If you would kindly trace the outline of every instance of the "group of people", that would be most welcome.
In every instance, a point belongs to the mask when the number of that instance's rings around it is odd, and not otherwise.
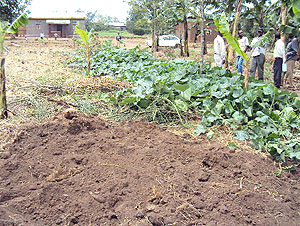
[[[295,66],[295,62],[299,59],[298,55],[299,49],[299,43],[297,38],[292,35],[288,35],[288,43],[285,49],[284,41],[280,38],[280,33],[277,32],[275,35],[275,46],[273,54],[274,60],[273,66],[274,80],[274,84],[278,89],[280,86],[289,87],[294,87],[293,82],[293,74]],[[250,66],[249,75],[255,77],[257,71],[259,81],[264,79],[264,67],[266,51],[264,44],[261,39],[263,35],[263,31],[260,27],[257,32],[257,36],[253,39],[250,45],[248,38],[243,35],[243,31],[240,30],[238,33],[238,40],[240,48],[244,53],[251,50],[251,59]],[[225,61],[226,49],[224,40],[220,31],[214,41],[214,58],[216,67],[222,67]],[[236,68],[238,73],[243,77],[243,58],[237,54],[236,63]]]

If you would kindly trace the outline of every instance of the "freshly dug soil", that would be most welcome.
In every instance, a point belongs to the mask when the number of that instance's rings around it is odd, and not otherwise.
[[[284,225],[295,226],[300,224],[300,192],[299,169],[291,173],[283,172],[278,178],[273,174],[277,169],[272,160],[260,154],[243,150],[230,150],[222,145],[203,138],[195,139],[188,135],[179,136],[169,132],[153,124],[142,121],[129,121],[118,124],[112,124],[95,117],[85,116],[72,112],[68,112],[40,125],[29,126],[15,138],[14,143],[8,145],[0,153],[0,225],[133,225],[142,226],[177,225]]]

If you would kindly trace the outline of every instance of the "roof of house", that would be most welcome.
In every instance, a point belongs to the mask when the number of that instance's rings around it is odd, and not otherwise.
[[[29,19],[86,19],[86,17],[84,13],[78,12],[66,12],[68,11],[61,12],[55,11],[57,12],[40,13],[36,13],[32,14],[29,15]]]
[[[127,25],[125,23],[115,22],[109,24],[112,26],[117,27],[124,27]]]

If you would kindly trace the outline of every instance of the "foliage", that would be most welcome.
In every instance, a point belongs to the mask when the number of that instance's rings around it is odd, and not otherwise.
[[[298,37],[300,36],[300,30],[299,32],[300,26],[300,0],[285,0],[284,3],[287,4],[291,3],[289,10],[289,12],[290,16],[288,25],[282,25],[281,28],[282,31],[287,34],[291,34]]]
[[[111,37],[115,38],[115,37],[118,33],[119,31],[121,35],[123,37],[121,38],[128,37],[148,37],[146,38],[150,37],[149,35],[145,35],[141,36],[142,35],[136,35],[132,33],[130,33],[127,31],[122,31],[120,32],[120,29],[111,29],[113,30],[101,31],[97,32],[100,37]]]
[[[23,13],[28,5],[30,5],[31,1],[32,0],[1,0],[0,3],[0,21],[6,21],[10,23],[14,21],[17,17]]]
[[[93,36],[93,29],[88,32],[85,31],[79,28],[79,24],[78,23],[75,27],[75,34],[79,35],[80,39],[74,38],[73,39],[76,43],[82,46],[83,46],[84,53],[85,59],[87,63],[87,72],[89,75],[90,69],[90,58],[92,53],[94,37]]]
[[[247,57],[245,53],[240,49],[239,44],[236,38],[232,37],[229,27],[229,25],[227,22],[225,13],[224,12],[218,17],[217,15],[214,19],[214,22],[218,31],[220,31],[225,39],[227,40],[227,42],[233,49],[235,51],[241,56],[246,63],[247,63]]]
[[[146,7],[142,7],[138,4],[136,2],[132,2],[131,8],[129,12],[129,17],[127,18],[126,25],[128,29],[136,35],[140,35],[149,34],[151,33],[151,25],[147,16],[147,9]]]
[[[86,17],[86,29],[89,30],[94,29],[92,30],[99,31],[106,31],[111,29],[112,28],[111,23],[118,22],[120,21],[115,17],[105,16],[103,16],[98,14],[96,10],[95,12],[87,12]]]
[[[20,27],[23,25],[28,23],[28,19],[26,13],[23,13],[14,21],[10,24],[7,24],[0,21],[0,55],[4,54],[3,53],[3,45],[5,38],[8,33],[16,33],[19,27]]]
[[[182,116],[188,112],[194,112],[193,115],[202,115],[202,121],[194,133],[200,134],[206,132],[208,127],[215,125],[225,125],[231,127],[234,131],[236,140],[251,140],[252,146],[256,149],[268,151],[278,159],[284,161],[286,157],[300,160],[300,101],[296,99],[297,94],[286,91],[279,92],[271,83],[250,79],[248,89],[243,89],[243,82],[239,75],[229,73],[222,69],[212,69],[205,67],[203,74],[199,74],[199,63],[194,61],[179,59],[169,61],[159,60],[154,60],[151,54],[144,50],[137,47],[131,50],[127,50],[119,48],[113,48],[106,44],[100,48],[92,57],[92,70],[95,75],[109,75],[116,74],[118,78],[127,80],[134,86],[117,92],[112,100],[120,106],[128,105],[141,112],[151,112],[154,119],[160,111],[162,104],[171,111],[183,122]]]

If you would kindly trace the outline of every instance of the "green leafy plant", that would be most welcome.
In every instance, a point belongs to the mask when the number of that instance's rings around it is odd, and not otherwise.
[[[300,100],[296,99],[297,94],[286,91],[280,91],[270,83],[250,78],[248,88],[243,87],[243,81],[238,74],[232,74],[223,69],[213,69],[205,65],[203,73],[199,74],[199,62],[184,59],[164,60],[155,60],[147,50],[138,48],[127,50],[105,44],[92,55],[91,71],[96,75],[116,75],[117,79],[129,81],[133,86],[117,91],[111,100],[123,110],[126,105],[129,113],[133,112],[150,120],[164,123],[176,120],[185,125],[185,116],[203,117],[195,132],[197,134],[207,133],[208,137],[213,137],[213,131],[209,128],[215,125],[222,125],[229,126],[234,132],[236,140],[250,140],[254,149],[267,151],[281,161],[285,161],[285,157],[300,160]],[[80,57],[70,59],[69,65],[73,65],[85,63]],[[229,145],[232,149],[235,145]]]
[[[94,44],[93,46],[94,37],[93,34],[93,29],[87,32],[79,28],[79,24],[78,23],[75,27],[75,34],[79,35],[80,39],[76,38],[73,38],[73,42],[74,41],[78,44],[83,47],[84,51],[84,54],[87,65],[87,72],[89,75],[90,71],[90,64],[91,60],[90,60]]]

